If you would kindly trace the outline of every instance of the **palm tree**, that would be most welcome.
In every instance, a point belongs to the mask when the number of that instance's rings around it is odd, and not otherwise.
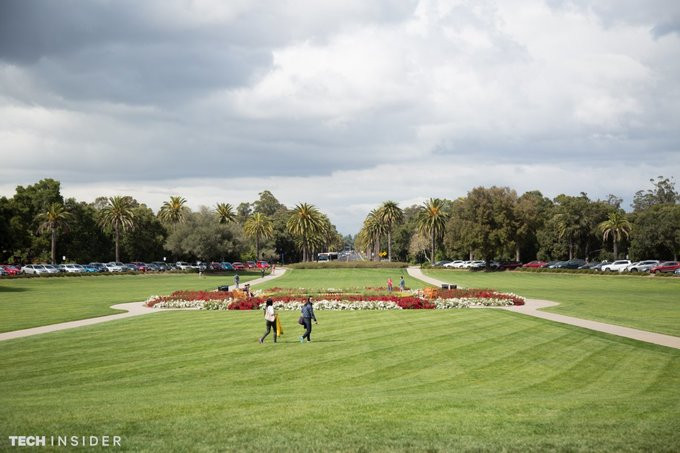
[[[363,223],[364,238],[365,236],[367,250],[371,250],[371,261],[379,257],[380,247],[380,241],[382,237],[386,232],[386,228],[383,222],[379,210],[372,210],[367,216]]]
[[[305,203],[300,203],[293,209],[290,217],[287,222],[287,228],[290,233],[299,238],[303,254],[303,261],[309,261],[311,258],[309,251],[313,240],[315,236],[319,235],[322,229],[322,217],[320,211],[313,205]]]
[[[164,221],[173,224],[181,223],[185,220],[188,209],[185,205],[187,201],[186,199],[180,196],[171,196],[169,201],[164,202],[158,213],[158,217]]]
[[[56,264],[56,238],[58,229],[68,229],[68,223],[72,218],[71,214],[67,211],[63,205],[59,203],[52,203],[47,210],[37,215],[36,219],[39,223],[38,234],[49,230],[51,234],[51,263]]]
[[[613,241],[614,260],[618,259],[618,243],[624,235],[628,238],[632,227],[631,224],[626,217],[624,211],[614,211],[609,214],[608,220],[602,222],[597,226],[603,234],[603,241],[606,241],[609,235],[611,234]]]
[[[391,261],[391,235],[394,225],[403,221],[404,217],[403,212],[396,202],[392,201],[385,201],[379,209],[378,213],[387,233],[388,243],[388,261]]]
[[[232,206],[228,203],[217,203],[216,208],[216,214],[220,223],[225,223],[232,222],[236,220],[236,215]]]
[[[436,198],[436,199],[431,198],[426,202],[424,202],[420,209],[417,222],[419,231],[428,235],[431,242],[431,261],[434,262],[435,256],[435,243],[437,238],[441,237],[445,227],[448,215],[445,211],[445,205],[444,200]]]
[[[115,196],[108,198],[106,207],[101,209],[99,219],[99,224],[103,227],[109,227],[113,228],[115,237],[115,260],[120,262],[119,251],[119,242],[121,230],[126,231],[134,227],[134,216],[132,198],[128,196]]]
[[[259,251],[260,245],[260,239],[270,239],[273,235],[273,224],[270,218],[261,213],[256,213],[249,217],[244,224],[243,230],[246,236],[253,238],[254,236],[256,243],[256,259],[260,259]]]

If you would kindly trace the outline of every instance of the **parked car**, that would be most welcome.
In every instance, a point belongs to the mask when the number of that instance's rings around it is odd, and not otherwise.
[[[233,262],[232,265],[233,269],[236,270],[244,270],[246,269],[245,265],[241,262]]]
[[[443,267],[448,268],[457,268],[461,267],[464,263],[464,261],[462,260],[454,260],[444,264]]]
[[[147,267],[146,263],[140,262],[130,262],[132,263],[128,263],[136,269],[133,270],[140,272],[145,272],[147,271]]]
[[[470,270],[480,270],[485,268],[487,263],[483,260],[473,260],[475,261],[471,261],[467,267]]]
[[[50,264],[43,264],[44,267],[47,271],[47,273],[54,274],[56,274],[65,271],[60,270],[57,266]]]
[[[673,274],[680,275],[680,267],[679,269],[677,269],[673,272],[675,273]]]
[[[646,260],[633,263],[626,268],[625,271],[632,272],[650,272],[651,268],[657,266],[660,262],[657,260]]]
[[[263,260],[260,260],[256,262],[256,265],[258,269],[268,269],[270,266],[268,262]]]
[[[551,268],[560,269],[577,269],[586,264],[584,259],[572,259],[571,260],[565,261],[560,262],[552,266],[554,267]]]
[[[190,270],[192,267],[190,263],[186,262],[178,261],[175,265],[176,268],[180,270]]]
[[[498,269],[501,270],[513,270],[522,267],[522,263],[517,261],[500,261]]]
[[[104,265],[108,272],[123,272],[124,270],[122,263],[114,262],[108,262],[110,263],[105,263]]]
[[[223,270],[234,270],[232,263],[228,262],[223,262],[221,263]]]
[[[7,271],[5,271],[5,270],[1,265],[0,267],[0,276],[7,276],[9,275]]]
[[[617,260],[611,263],[603,265],[601,269],[604,272],[622,272],[631,264],[631,260]]]
[[[160,267],[154,263],[144,263],[146,267],[146,272],[160,272]]]
[[[85,272],[84,267],[78,264],[62,264],[57,267],[64,272],[71,273],[81,273]]]
[[[165,271],[170,270],[170,266],[166,263],[161,261],[156,261],[149,264],[151,264],[156,265],[160,272],[161,271]]]
[[[541,268],[546,266],[547,262],[540,260],[534,260],[529,262],[521,266],[524,268]]]
[[[212,271],[223,271],[224,269],[221,263],[219,262],[212,262],[208,265],[208,269]]]
[[[96,273],[101,272],[99,269],[94,266],[87,264],[83,265],[82,264],[83,270],[86,273]]]
[[[105,265],[105,264],[97,262],[93,262],[89,263],[89,266],[94,267],[99,272],[108,272],[108,270]]]
[[[47,272],[43,265],[37,264],[29,264],[22,267],[22,273],[24,273],[30,275],[36,274],[37,275],[42,274]]]
[[[254,261],[247,261],[245,264],[246,268],[249,269],[256,269],[257,267],[256,262]]]
[[[449,260],[442,260],[435,262],[433,265],[433,267],[442,267],[446,265],[446,264],[450,262]]]
[[[676,261],[665,261],[651,268],[650,271],[652,273],[671,273],[680,268],[680,262]]]
[[[19,275],[21,272],[21,267],[10,265],[2,265],[0,266],[7,275],[12,276]]]

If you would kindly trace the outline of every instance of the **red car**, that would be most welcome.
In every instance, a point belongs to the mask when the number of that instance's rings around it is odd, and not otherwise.
[[[544,261],[538,260],[534,260],[523,265],[522,267],[525,268],[541,268],[545,267],[548,263]]]
[[[232,265],[234,270],[245,270],[246,268],[244,264],[240,262],[233,262]]]
[[[19,275],[21,273],[21,269],[11,265],[0,265],[9,276]]]
[[[129,264],[131,264],[136,268],[138,272],[145,272],[147,271],[147,267],[145,263],[141,262],[132,262]]]
[[[247,261],[245,264],[248,269],[256,269],[257,267],[257,265],[255,261]]]
[[[261,261],[257,261],[256,265],[258,269],[268,269],[270,266],[268,262],[267,261],[259,260]]]
[[[665,272],[671,273],[675,271],[676,269],[680,269],[680,262],[674,261],[667,261],[663,262],[656,266],[651,268],[650,271],[652,273],[658,273],[656,272],[667,273]]]

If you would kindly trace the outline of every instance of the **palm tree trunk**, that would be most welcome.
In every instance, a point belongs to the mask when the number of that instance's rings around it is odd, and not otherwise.
[[[259,254],[259,233],[256,233],[256,261],[260,259]]]
[[[120,261],[119,256],[119,229],[117,224],[114,228],[115,230],[115,261],[118,262]]]
[[[391,230],[388,230],[387,235],[388,233],[388,262],[391,262],[391,256],[392,258],[391,251]]]
[[[51,231],[51,264],[56,264],[56,228],[52,226]]]
[[[431,233],[431,244],[432,248],[431,259],[431,263],[434,264],[435,254],[435,237],[434,228]]]
[[[515,248],[515,261],[519,262],[520,260],[520,249],[519,245],[516,245]]]
[[[614,260],[617,260],[618,258],[618,246],[616,238],[614,236],[613,244]]]

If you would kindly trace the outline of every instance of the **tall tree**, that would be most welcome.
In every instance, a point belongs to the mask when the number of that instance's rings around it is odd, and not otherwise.
[[[265,190],[259,193],[259,199],[253,203],[254,208],[253,212],[260,213],[270,217],[274,215],[278,211],[283,208],[285,209],[285,206],[279,202],[273,194],[269,190]]]
[[[225,223],[234,222],[236,219],[236,215],[233,208],[231,204],[227,203],[217,203],[216,208],[216,215],[220,223]]]
[[[289,219],[287,223],[287,228],[290,233],[299,238],[301,247],[303,254],[303,261],[311,261],[310,248],[312,238],[319,233],[322,227],[322,219],[320,211],[313,205],[305,203],[299,203],[292,211]]]
[[[613,243],[614,260],[618,259],[618,244],[624,236],[629,237],[631,226],[625,214],[622,210],[617,210],[610,213],[608,220],[601,222],[598,226],[603,235],[603,241],[606,241],[611,234]]]
[[[47,210],[39,214],[36,219],[39,223],[38,228],[39,233],[49,231],[51,235],[51,263],[56,265],[56,246],[57,232],[59,229],[66,230],[69,222],[72,218],[70,213],[65,209],[63,204],[57,203],[52,203]]]
[[[131,197],[127,196],[115,196],[107,199],[107,204],[99,211],[99,222],[102,227],[110,227],[114,230],[115,252],[115,260],[120,261],[119,245],[120,241],[120,235],[121,231],[125,232],[133,228],[134,224],[133,201]]]
[[[444,200],[436,198],[431,198],[422,204],[418,221],[418,229],[429,236],[431,243],[431,262],[435,261],[436,241],[444,232],[448,217],[448,213],[444,210],[446,205]]]
[[[187,205],[186,207],[187,200],[180,196],[171,196],[169,201],[164,202],[158,213],[158,217],[163,221],[172,224],[182,223],[185,219],[188,211]]]
[[[255,212],[245,223],[243,229],[246,236],[255,239],[256,249],[256,259],[260,259],[260,239],[270,239],[273,235],[273,227],[272,220],[267,216],[259,212]]]
[[[680,195],[676,190],[673,178],[665,178],[662,176],[658,176],[656,181],[653,179],[649,179],[653,186],[653,189],[644,190],[637,191],[634,197],[632,205],[635,211],[641,211],[660,204],[675,204],[680,202]]]
[[[388,261],[392,261],[392,233],[395,225],[403,221],[404,220],[404,216],[403,212],[396,202],[389,200],[383,203],[379,209],[379,216],[385,227],[387,233],[388,251]]]

